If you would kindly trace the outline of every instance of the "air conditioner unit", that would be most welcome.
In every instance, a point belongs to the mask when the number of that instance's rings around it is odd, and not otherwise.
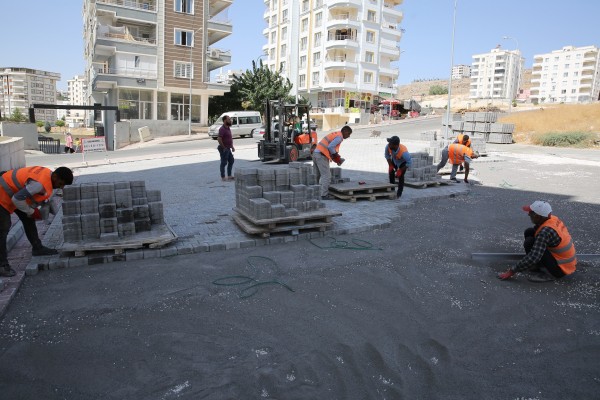
[[[221,54],[220,50],[215,49],[211,49],[209,53],[209,56],[212,58],[220,58]]]

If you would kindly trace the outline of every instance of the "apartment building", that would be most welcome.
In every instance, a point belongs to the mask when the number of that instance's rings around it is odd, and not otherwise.
[[[264,18],[267,25],[263,32],[267,42],[262,48],[267,56],[263,63],[273,70],[280,70],[294,85],[294,92],[310,101],[314,107],[314,116],[318,119],[323,119],[323,127],[336,126],[343,120],[355,121],[354,116],[370,112],[370,108],[382,97],[392,97],[397,92],[396,83],[399,73],[398,67],[394,63],[400,59],[399,42],[403,34],[399,26],[404,14],[397,8],[403,0],[264,0],[265,7]]]
[[[104,105],[119,105],[121,120],[143,119],[148,120],[185,121],[206,125],[208,121],[208,102],[210,96],[220,96],[229,90],[229,86],[210,82],[210,71],[228,65],[231,60],[230,51],[218,48],[218,42],[232,33],[232,25],[228,19],[227,10],[233,0],[84,0],[84,53],[87,63],[86,77],[89,103],[100,103]],[[114,121],[113,113],[104,113],[105,129],[109,129]]]
[[[488,53],[473,55],[473,62],[471,70],[470,98],[505,99],[515,99],[518,95],[524,64],[524,60],[519,50],[505,50],[498,47]]]
[[[467,65],[454,65],[452,69],[452,79],[458,79],[467,78],[471,77],[471,66]]]
[[[550,103],[555,102],[576,103],[596,101],[600,100],[600,52],[597,46],[588,46],[582,47],[566,46],[561,49],[534,56],[531,81],[531,102],[536,103]]]
[[[87,81],[84,75],[78,75],[67,81],[68,104],[73,105],[88,105],[87,90]],[[68,110],[65,114],[66,123],[71,127],[77,127],[84,126],[88,123],[87,116],[91,114],[85,110]]]
[[[17,108],[26,116],[28,116],[28,110],[31,104],[57,104],[57,94],[56,83],[61,80],[61,75],[57,73],[27,68],[17,67],[0,67],[0,109],[2,116],[10,116]],[[35,109],[35,117],[37,121],[46,121],[54,125],[57,118],[56,110]]]

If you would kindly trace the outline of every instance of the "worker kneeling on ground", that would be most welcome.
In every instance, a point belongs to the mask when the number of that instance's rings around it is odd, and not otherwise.
[[[331,174],[329,164],[332,161],[336,163],[340,167],[345,160],[339,155],[339,149],[343,140],[349,138],[353,130],[349,126],[345,125],[340,131],[330,133],[319,142],[313,153],[313,161],[314,171],[321,188],[321,195],[322,199],[330,199],[328,191],[331,178]]]
[[[536,201],[528,206],[524,206],[523,210],[527,212],[535,227],[527,228],[524,233],[525,238],[524,245],[526,256],[519,261],[517,265],[498,275],[498,279],[505,280],[510,278],[519,272],[530,270],[528,280],[534,282],[546,282],[555,280],[571,274],[575,271],[577,262],[575,248],[571,236],[563,222],[556,216],[551,215],[552,210],[549,203],[542,201]]]
[[[469,184],[468,177],[470,170],[470,161],[479,157],[479,154],[470,148],[465,145],[458,143],[453,143],[448,146],[448,159],[452,165],[450,180],[457,183],[456,175],[458,171],[459,166],[464,163],[465,167],[465,173],[464,182]]]
[[[8,262],[7,239],[11,224],[11,214],[14,212],[22,222],[25,234],[32,246],[32,255],[37,256],[58,254],[56,250],[45,247],[39,238],[36,224],[36,220],[42,219],[40,211],[37,207],[50,198],[54,189],[62,189],[66,185],[71,185],[73,181],[73,173],[68,167],[59,167],[53,172],[48,168],[37,166],[6,171],[0,173],[0,276],[10,277],[15,275],[15,271],[10,266]]]
[[[471,148],[471,141],[469,136],[465,134],[459,134],[453,143],[458,144],[462,144],[470,148]],[[442,151],[441,156],[441,160],[440,162],[437,166],[437,172],[441,169],[446,165],[448,161],[448,157],[449,145],[447,145]],[[462,166],[461,164],[460,169],[462,172]]]
[[[393,136],[387,139],[388,143],[385,148],[384,155],[388,163],[389,182],[394,185],[395,181],[395,178],[398,178],[398,183],[397,198],[400,198],[403,192],[405,175],[407,168],[411,166],[412,162],[410,154],[405,146],[401,144],[398,136]]]

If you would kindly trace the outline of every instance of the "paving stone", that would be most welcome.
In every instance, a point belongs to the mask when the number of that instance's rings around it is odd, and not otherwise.
[[[140,260],[144,258],[144,256],[143,249],[129,249],[131,250],[126,250],[125,254],[126,256],[126,260],[129,261],[136,260]]]

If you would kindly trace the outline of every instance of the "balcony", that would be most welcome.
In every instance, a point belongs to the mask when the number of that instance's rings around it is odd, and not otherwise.
[[[356,56],[333,56],[331,57],[327,56],[324,63],[324,70],[333,70],[338,69],[342,70],[349,69],[355,69],[359,67],[356,60]]]
[[[340,8],[360,8],[362,5],[362,0],[330,0],[328,4],[328,5],[330,9]]]
[[[337,48],[358,48],[358,43],[357,39],[355,35],[347,34],[332,34],[330,33],[327,38],[325,45],[326,49]]]
[[[207,44],[211,45],[231,35],[232,33],[232,23],[228,20],[223,20],[214,18],[207,21]]]
[[[209,15],[213,15],[213,16],[218,14],[229,7],[233,4],[233,0],[209,0]]]
[[[141,10],[149,12],[156,12],[156,4],[155,0],[97,0],[96,3],[99,4],[107,4],[113,6],[128,8],[132,9]]]
[[[393,4],[385,3],[382,12],[383,16],[387,16],[395,18],[398,22],[402,21],[403,17],[403,15],[402,11],[395,8]]]
[[[231,62],[231,52],[227,50],[227,51],[216,49],[209,49],[207,52],[207,69],[210,71],[217,69],[230,64]]]
[[[156,69],[151,70],[147,70],[136,68],[111,68],[105,65],[93,64],[93,70],[92,87],[94,91],[101,91],[110,89],[121,86],[130,87],[157,88],[157,73]]]
[[[388,93],[393,94],[395,94],[397,90],[397,86],[391,83],[380,83],[378,86],[378,92]]]
[[[98,16],[108,13],[111,18],[115,20],[127,20],[139,22],[146,22],[156,24],[157,20],[155,1],[138,1],[116,0],[98,0],[96,6]]]
[[[349,14],[341,14],[330,17],[326,24],[326,30],[332,29],[350,27],[359,28],[360,24],[357,17]]]
[[[334,77],[330,77],[332,78],[326,76],[323,83],[323,89],[357,89],[356,78]]]
[[[379,70],[379,75],[393,76],[396,77],[399,75],[399,68],[394,68],[390,66],[386,67],[381,67],[380,65]]]

